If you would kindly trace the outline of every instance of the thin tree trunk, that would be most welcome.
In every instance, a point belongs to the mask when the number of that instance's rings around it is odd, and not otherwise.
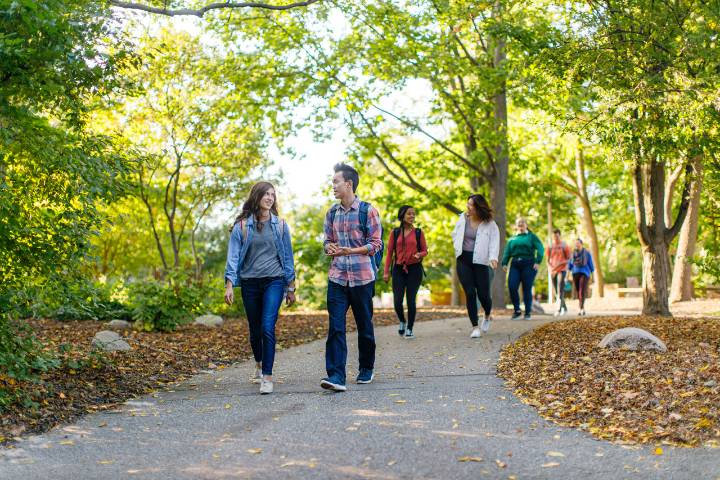
[[[599,297],[604,297],[604,276],[601,261],[599,243],[593,215],[585,179],[585,170],[584,155],[580,146],[576,158],[576,184],[578,188],[579,197],[583,213],[583,222],[585,231],[589,237],[590,247],[594,261],[595,271],[594,275],[597,288],[597,293]]]
[[[691,159],[691,165],[695,179],[690,191],[690,201],[687,216],[680,231],[670,293],[670,302],[687,301],[693,299],[692,268],[690,261],[694,255],[697,240],[701,194],[703,183],[704,168],[702,155],[697,155]]]

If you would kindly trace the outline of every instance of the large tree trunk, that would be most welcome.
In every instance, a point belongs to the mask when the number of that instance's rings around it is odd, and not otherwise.
[[[670,302],[687,301],[693,299],[692,270],[690,260],[694,256],[697,238],[699,218],[701,192],[703,183],[703,155],[697,155],[691,159],[691,165],[695,179],[690,190],[690,197],[687,216],[681,228],[673,272],[670,296]]]
[[[686,169],[685,186],[677,217],[671,228],[666,227],[665,210],[665,163],[659,159],[653,158],[644,162],[637,160],[634,168],[633,185],[635,204],[636,227],[643,251],[643,315],[670,316],[669,303],[669,287],[671,275],[669,257],[669,245],[677,234],[688,210],[690,186],[694,177],[690,168]]]
[[[503,77],[493,98],[494,108],[494,129],[498,140],[494,154],[494,167],[490,181],[492,207],[494,211],[494,218],[499,227],[500,247],[500,255],[502,255],[507,237],[506,231],[507,213],[506,204],[507,184],[509,168],[509,155],[507,131],[508,125],[507,98],[507,82]],[[505,276],[499,270],[495,276],[492,285],[492,297],[493,305],[502,309],[505,305]],[[494,40],[494,57],[493,62],[494,68],[500,71],[503,67],[506,60],[506,40],[502,36]],[[499,18],[502,13],[502,2],[497,1],[494,7],[494,17]]]

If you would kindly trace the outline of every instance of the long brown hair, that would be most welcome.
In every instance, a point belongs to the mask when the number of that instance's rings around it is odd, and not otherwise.
[[[475,208],[476,213],[479,219],[483,222],[487,222],[493,219],[493,211],[484,196],[480,194],[472,194],[467,199],[472,201]]]
[[[236,224],[248,218],[252,215],[257,220],[261,210],[260,202],[266,193],[271,189],[275,190],[274,185],[269,182],[263,181],[257,183],[252,187],[247,200],[243,204],[241,212],[236,218],[234,224]],[[273,215],[278,216],[277,201],[277,196],[270,210]],[[262,229],[261,225],[259,225],[255,228]]]

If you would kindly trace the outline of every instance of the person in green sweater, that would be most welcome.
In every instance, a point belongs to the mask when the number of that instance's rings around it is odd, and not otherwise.
[[[521,217],[516,220],[515,226],[518,233],[508,240],[503,253],[502,266],[506,272],[509,264],[508,287],[514,308],[512,319],[519,319],[522,315],[520,308],[519,287],[522,283],[525,311],[524,318],[530,321],[533,298],[532,293],[533,284],[539,266],[544,256],[544,246],[538,237],[528,229],[526,220]]]

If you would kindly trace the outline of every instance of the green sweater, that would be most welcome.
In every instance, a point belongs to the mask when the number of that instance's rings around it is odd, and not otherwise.
[[[510,239],[505,246],[502,261],[503,266],[507,265],[511,258],[534,259],[536,264],[540,264],[544,255],[544,246],[538,237],[533,233],[529,231],[524,234],[518,234]]]

